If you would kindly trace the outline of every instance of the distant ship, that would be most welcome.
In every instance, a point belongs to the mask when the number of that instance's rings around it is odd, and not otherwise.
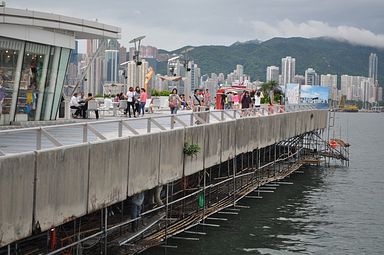
[[[358,112],[359,110],[357,106],[355,105],[348,105],[344,106],[345,107],[339,109],[338,111],[341,112]]]
[[[359,110],[357,106],[355,105],[349,105],[345,104],[346,98],[346,97],[344,94],[341,98],[339,105],[339,108],[336,110],[339,112],[358,112]]]

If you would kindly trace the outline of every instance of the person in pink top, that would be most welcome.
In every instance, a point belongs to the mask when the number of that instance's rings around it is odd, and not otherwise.
[[[147,98],[147,94],[145,89],[143,88],[141,88],[140,95],[140,108],[139,115],[141,114],[143,117],[144,115],[146,102]]]

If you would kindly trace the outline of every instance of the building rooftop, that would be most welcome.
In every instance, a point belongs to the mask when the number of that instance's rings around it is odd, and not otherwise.
[[[4,7],[0,7],[0,27],[3,25],[28,26],[37,27],[44,30],[59,32],[73,35],[77,39],[99,39],[103,38],[112,39],[120,39],[121,28],[97,22],[50,13]]]

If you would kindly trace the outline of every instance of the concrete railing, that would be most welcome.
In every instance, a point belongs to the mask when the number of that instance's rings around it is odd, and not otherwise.
[[[27,129],[31,136],[27,139],[38,141],[31,147],[29,152],[17,153],[0,157],[0,232],[1,236],[0,247],[12,242],[31,235],[33,228],[39,225],[42,231],[124,200],[136,193],[156,187],[195,173],[231,159],[237,155],[265,147],[314,130],[327,128],[327,110],[304,110],[299,112],[291,112],[257,117],[253,116],[239,117],[236,111],[217,112],[218,116],[212,117],[214,112],[206,113],[202,112],[186,114],[186,118],[201,122],[208,119],[210,123],[196,124],[192,121],[190,126],[185,126],[178,123],[172,129],[171,120],[175,121],[185,115],[163,116],[156,118],[157,125],[149,130],[145,125],[141,128],[136,128],[130,121],[126,122],[141,135],[127,135],[124,131],[133,134],[129,127],[121,133],[123,120],[86,124],[64,125],[53,130],[49,127],[34,129]],[[182,152],[186,143],[199,145],[201,151],[194,157],[187,156]],[[195,114],[206,114],[210,118],[195,119]],[[78,137],[65,133],[67,125],[74,134],[80,133]],[[145,124],[152,120],[148,118],[131,121],[141,121]],[[164,122],[169,123],[164,131],[157,126],[165,126]],[[221,113],[226,118],[220,122],[216,117],[220,119]],[[114,122],[114,130],[110,131],[110,124]],[[101,130],[104,124],[109,132]],[[22,136],[22,129],[15,134]],[[47,143],[55,146],[45,147]],[[170,118],[165,121],[160,118]],[[62,132],[65,136],[59,136]]]
[[[101,120],[89,122],[65,124],[15,129],[0,130],[0,157],[12,154],[36,151],[46,149],[97,141],[144,134],[188,127],[197,125],[229,121],[240,118],[257,116],[256,117],[273,115],[282,113],[309,110],[314,108],[310,105],[292,105],[284,106],[276,105],[271,107],[267,106],[263,106],[258,109],[228,110],[217,110],[181,113],[176,115],[164,114],[155,117],[135,118],[130,119],[124,118],[109,120]]]

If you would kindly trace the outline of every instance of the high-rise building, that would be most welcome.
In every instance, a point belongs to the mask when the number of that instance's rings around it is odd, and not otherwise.
[[[308,68],[305,72],[305,85],[319,85],[319,78],[316,72],[313,68]]]
[[[158,56],[158,50],[156,47],[150,46],[140,46],[139,50],[140,54],[140,58],[155,58],[155,60]],[[134,53],[135,49],[136,48],[133,47],[129,48],[129,59],[130,61],[133,60]]]
[[[93,95],[102,94],[103,92],[103,77],[104,61],[104,57],[101,53],[101,55],[96,57],[94,61],[88,69],[86,77],[85,76],[84,91],[86,93],[92,93]],[[87,57],[87,65],[88,65],[99,47],[101,43],[101,40],[96,39],[87,40],[87,45],[86,49]]]
[[[184,85],[185,83],[184,90],[180,91],[180,93],[184,93],[187,98],[191,95],[194,90],[199,88],[200,76],[200,69],[197,64],[194,63],[194,61],[189,61],[188,66],[190,70],[190,71],[185,72],[186,79],[185,80]]]
[[[377,54],[373,53],[371,53],[369,57],[369,72],[368,77],[373,79],[375,83],[377,81],[378,65],[378,59]]]
[[[178,76],[185,77],[186,75],[186,67],[184,66],[184,62],[179,59],[181,58],[177,56],[168,60],[167,65],[167,72],[168,76]],[[185,90],[188,91],[190,90],[190,84],[186,84],[184,83],[186,82],[188,83],[188,81],[180,79],[176,81],[169,81],[168,84],[168,90],[172,90],[173,88],[177,88],[179,94],[184,93]]]
[[[119,49],[119,66],[122,62],[123,63],[127,61],[127,49],[125,47],[121,46]]]
[[[104,56],[105,57],[104,62],[104,73],[103,71],[104,76],[103,77],[104,83],[118,83],[118,76],[119,64],[118,59],[119,51],[117,50],[106,50]]]
[[[79,42],[77,41],[75,41],[75,49],[72,49],[70,55],[70,64],[72,64],[77,65],[78,61],[78,52]]]
[[[128,87],[134,87],[139,86],[140,88],[144,87],[145,76],[148,70],[148,62],[144,59],[143,58],[141,65],[137,65],[135,61],[129,61],[127,64],[127,83]]]
[[[286,84],[294,82],[293,81],[293,79],[295,75],[295,58],[290,57],[292,56],[288,56],[284,58],[282,58],[282,82],[284,82],[280,85],[286,86]]]
[[[372,78],[357,76],[341,75],[341,95],[345,95],[347,100],[353,100],[367,102],[371,103],[377,101],[377,87],[374,82]]]
[[[236,79],[240,81],[240,82],[243,81],[244,69],[243,65],[238,64],[237,63],[235,72],[236,76]]]
[[[382,101],[383,99],[383,88],[379,86],[377,89],[378,90],[377,95],[377,101]]]
[[[218,83],[223,84],[225,81],[225,75],[223,73],[219,73],[218,78]]]
[[[301,85],[305,85],[305,76],[301,75],[295,75],[293,78],[292,83],[298,84]]]
[[[279,83],[279,67],[273,66],[269,66],[267,67],[266,76],[266,80],[267,82],[271,81],[275,81],[275,82]]]
[[[337,75],[334,75],[328,74],[326,75],[321,75],[321,83],[320,81],[321,86],[328,87],[329,89],[329,98],[336,101],[338,99],[337,96]]]

